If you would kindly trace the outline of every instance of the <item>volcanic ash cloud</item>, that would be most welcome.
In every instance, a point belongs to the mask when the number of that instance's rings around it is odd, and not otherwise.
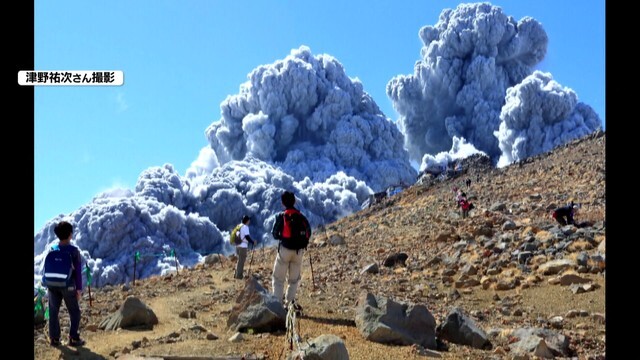
[[[516,21],[502,12],[501,8],[485,3],[459,5],[455,10],[447,9],[442,12],[438,21],[434,26],[425,26],[419,30],[419,36],[422,41],[421,58],[415,65],[413,75],[395,77],[387,85],[387,92],[400,116],[398,125],[406,137],[406,145],[413,160],[420,161],[424,154],[435,154],[451,149],[453,137],[463,138],[480,150],[495,159],[501,154],[497,138],[492,134],[498,129],[501,109],[505,102],[505,94],[507,89],[521,82],[545,56],[548,41],[546,33],[539,22],[529,17]]]

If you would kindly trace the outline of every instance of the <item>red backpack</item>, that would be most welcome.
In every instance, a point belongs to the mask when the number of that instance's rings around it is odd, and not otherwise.
[[[462,209],[465,210],[470,210],[471,205],[466,199],[462,199],[461,201],[460,199],[460,204]]]
[[[297,209],[286,209],[283,213],[282,245],[291,250],[299,250],[307,247],[308,245],[311,234],[311,230],[308,221],[305,216],[300,213]]]

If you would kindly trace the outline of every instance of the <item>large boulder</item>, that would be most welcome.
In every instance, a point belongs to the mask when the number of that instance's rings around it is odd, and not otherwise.
[[[269,332],[286,329],[285,323],[286,313],[281,302],[279,301],[271,294],[253,277],[250,277],[245,280],[245,286],[238,296],[227,321],[227,325],[231,330],[241,332],[247,332],[250,328],[254,333]]]
[[[355,323],[360,333],[368,340],[384,344],[405,345],[417,344],[430,349],[436,349],[435,327],[436,325],[434,317],[424,305],[401,304],[382,296],[376,296],[365,291],[360,294],[357,302]]]
[[[349,355],[347,349],[343,340],[338,336],[324,334],[310,341],[308,341],[302,346],[300,350],[293,353],[290,357],[290,359],[321,360],[349,360]]]
[[[492,345],[484,331],[476,325],[472,319],[466,316],[460,308],[453,308],[450,312],[444,322],[436,329],[438,338],[443,339],[456,344],[467,345],[479,349],[491,349]]]
[[[128,329],[152,329],[154,325],[158,324],[158,319],[153,310],[136,297],[129,295],[119,309],[114,313],[106,318],[100,323],[99,328],[105,330],[115,330],[119,328]]]

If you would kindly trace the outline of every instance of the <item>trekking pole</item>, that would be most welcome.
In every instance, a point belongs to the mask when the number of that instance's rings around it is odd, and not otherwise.
[[[222,263],[222,259],[221,258],[220,253],[216,254],[218,255],[218,258],[221,265],[221,269],[223,267]]]
[[[316,290],[316,287],[314,274],[312,262],[312,257],[310,253],[309,256],[311,272],[312,276],[313,290]]]
[[[250,264],[248,272],[248,276],[249,276],[253,260],[254,246],[254,245],[252,242],[251,249],[251,255]]]
[[[140,258],[140,254],[137,250],[134,256],[134,261],[133,278],[133,286],[135,286],[136,272],[136,268],[137,262]]]

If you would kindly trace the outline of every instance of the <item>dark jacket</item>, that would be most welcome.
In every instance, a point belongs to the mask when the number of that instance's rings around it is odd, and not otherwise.
[[[573,206],[569,205],[563,207],[561,207],[555,210],[555,217],[563,217],[567,219],[567,224],[572,224],[574,221],[573,217],[574,213],[574,211]]]
[[[301,215],[304,222],[306,228],[307,234],[310,238],[311,233],[311,229],[307,219],[298,210],[292,207],[293,208],[288,208],[284,211],[277,214],[272,230],[272,236],[277,240],[281,240],[281,245],[289,249],[293,250],[297,250],[302,248],[306,248],[308,244],[308,239],[300,242],[293,241],[283,235],[284,223],[284,219],[285,211],[295,210],[297,212]]]

